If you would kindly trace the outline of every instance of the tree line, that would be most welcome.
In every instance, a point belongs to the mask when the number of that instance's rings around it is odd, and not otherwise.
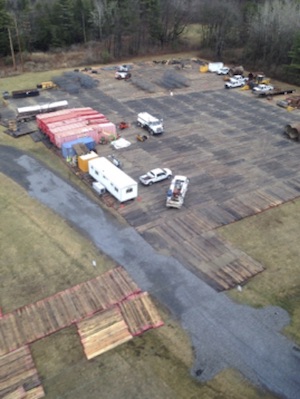
[[[182,50],[185,44],[182,39],[186,28],[192,24],[199,27],[196,33],[197,50],[209,48],[216,60],[223,60],[226,54],[239,50],[239,60],[257,67],[267,67],[282,71],[284,66],[286,73],[296,76],[300,68],[300,0],[47,0],[0,0],[0,53],[1,57],[10,56],[13,52],[32,52],[41,51],[45,52],[59,48],[69,48],[74,45],[95,42],[100,43],[104,52],[115,59],[164,50]]]

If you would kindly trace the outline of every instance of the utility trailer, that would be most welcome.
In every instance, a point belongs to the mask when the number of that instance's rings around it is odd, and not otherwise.
[[[21,122],[25,122],[33,119],[39,114],[47,113],[65,109],[68,107],[68,101],[64,100],[61,101],[53,102],[41,105],[37,105],[18,108],[17,109],[17,121]]]
[[[24,90],[12,91],[12,98],[22,98],[38,96],[40,93],[38,89],[26,89]]]
[[[138,183],[111,162],[105,157],[100,157],[93,159],[88,162],[89,175],[104,186],[107,191],[117,199],[120,203],[136,198],[138,194]]]
[[[295,92],[295,89],[278,89],[274,88],[274,90],[272,90],[264,92],[256,93],[258,97],[272,97],[278,95],[283,95],[290,94]]]

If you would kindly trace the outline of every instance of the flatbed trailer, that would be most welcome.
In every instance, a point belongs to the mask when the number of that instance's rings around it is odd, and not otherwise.
[[[276,89],[269,91],[265,92],[257,93],[257,96],[260,97],[272,97],[278,95],[283,95],[290,94],[295,92],[295,89]]]
[[[34,119],[37,115],[42,114],[48,113],[60,110],[65,109],[68,107],[68,101],[64,100],[60,101],[58,101],[45,104],[29,106],[17,108],[17,121],[21,122],[25,122]]]

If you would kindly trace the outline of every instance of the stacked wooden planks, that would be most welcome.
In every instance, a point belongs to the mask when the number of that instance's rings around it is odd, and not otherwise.
[[[133,338],[129,331],[127,326],[118,307],[114,307],[114,308],[104,311],[89,318],[84,320],[77,324],[78,330],[84,350],[87,359],[91,359]]]
[[[25,346],[15,351],[0,357],[0,397],[8,399],[38,399],[44,397],[45,395],[43,388],[41,385],[29,348]]]
[[[162,326],[163,322],[155,306],[149,296],[147,292],[143,292],[138,294],[119,304],[122,314],[128,326],[129,330],[133,336],[139,335],[145,331],[152,328],[156,328]]]
[[[163,322],[155,306],[151,300],[147,292],[142,292],[128,298],[112,308],[99,313],[77,323],[78,331],[87,358],[91,359],[133,338],[134,336],[142,334],[144,331],[162,326]]]
[[[25,306],[3,316],[0,320],[0,356],[10,352],[28,343],[33,342],[83,319],[95,313],[109,308],[134,294],[140,292],[140,289],[123,268],[117,267],[92,280],[80,284],[36,303]]]

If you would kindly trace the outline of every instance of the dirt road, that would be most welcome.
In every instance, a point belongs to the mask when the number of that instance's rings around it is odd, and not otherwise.
[[[12,148],[0,147],[0,170],[25,188],[31,196],[53,210],[92,240],[96,246],[126,268],[141,288],[149,292],[169,309],[191,336],[195,352],[195,363],[192,372],[202,381],[208,380],[225,367],[236,368],[251,381],[269,390],[283,398],[296,399],[300,398],[300,356],[293,343],[283,336],[280,332],[283,327],[289,323],[288,314],[280,308],[270,307],[259,310],[233,303],[226,295],[215,291],[188,270],[183,263],[179,263],[176,259],[160,255],[132,228],[121,225],[110,215],[105,213],[97,204],[32,158]]]

